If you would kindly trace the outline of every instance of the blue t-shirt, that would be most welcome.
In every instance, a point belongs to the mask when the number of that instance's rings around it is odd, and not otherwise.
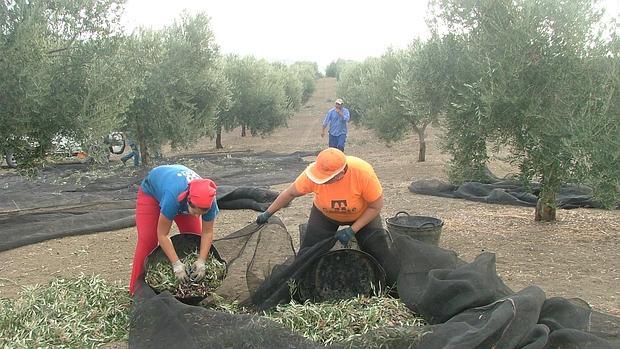
[[[334,106],[327,113],[323,122],[323,127],[329,125],[329,134],[335,136],[339,136],[343,134],[347,134],[347,123],[350,118],[350,114],[347,108],[342,107],[343,117],[340,117]]]
[[[162,165],[151,170],[141,184],[141,188],[144,193],[153,197],[159,202],[160,208],[160,212],[167,218],[172,221],[177,214],[189,214],[187,199],[178,202],[178,196],[188,189],[188,184],[191,180],[201,178],[199,175],[192,170],[182,165]],[[219,212],[217,204],[216,197],[214,197],[211,207],[201,218],[205,221],[213,221]]]

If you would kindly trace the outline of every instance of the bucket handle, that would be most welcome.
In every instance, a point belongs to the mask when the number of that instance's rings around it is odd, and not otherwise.
[[[422,228],[429,225],[434,227],[435,225],[435,223],[431,222],[426,222],[417,227],[418,228]],[[410,217],[410,215],[408,212],[404,211],[400,211],[395,214],[394,218],[397,218],[399,215],[404,214],[408,216],[406,217]]]
[[[404,214],[408,216],[410,216],[410,214],[408,212],[404,211],[400,211],[396,213],[394,217],[395,218],[397,218],[400,214]]]

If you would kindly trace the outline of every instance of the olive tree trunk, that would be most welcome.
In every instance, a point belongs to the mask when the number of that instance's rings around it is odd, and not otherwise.
[[[216,136],[216,149],[223,149],[222,142],[222,127],[220,126],[217,127]]]
[[[537,203],[535,213],[535,221],[539,221],[550,222],[556,220],[556,215],[555,192],[548,192],[542,193],[542,191]]]
[[[150,164],[150,155],[148,147],[146,141],[145,133],[143,128],[139,123],[136,127],[136,131],[137,141],[139,146],[140,156],[140,165],[142,166],[146,166]]]
[[[413,130],[417,133],[419,140],[419,149],[418,162],[425,162],[426,149],[425,132],[426,128],[428,124],[426,124],[421,127],[417,127],[416,125],[413,125]]]

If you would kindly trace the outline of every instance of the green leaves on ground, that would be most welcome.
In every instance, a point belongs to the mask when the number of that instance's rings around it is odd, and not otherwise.
[[[153,264],[149,264],[145,277],[145,282],[158,293],[168,291],[176,297],[184,298],[191,297],[204,297],[213,292],[216,288],[220,286],[226,274],[226,265],[211,255],[205,262],[206,275],[201,281],[192,281],[185,283],[180,283],[175,276],[171,265],[168,260],[163,260]],[[198,252],[196,251],[181,259],[186,266],[191,268],[198,257]]]
[[[374,336],[376,341],[382,336],[387,336],[398,329],[408,330],[425,325],[425,321],[410,311],[400,300],[388,297],[357,297],[357,298],[330,303],[322,303],[314,304],[308,302],[304,304],[292,303],[277,306],[274,310],[267,312],[265,316],[282,324],[287,328],[308,338],[323,344],[332,344],[336,342],[367,341]]]
[[[49,285],[28,287],[21,292],[18,299],[0,299],[0,347],[9,348],[26,348],[43,347],[66,348],[94,348],[104,343],[128,340],[130,301],[127,287],[109,283],[96,276],[87,276],[83,274],[76,278],[70,279],[59,278],[52,281]]]
[[[58,278],[53,280],[46,286],[25,287],[17,299],[0,299],[0,347],[21,348],[45,347],[64,348],[94,348],[106,343],[127,341],[130,323],[131,300],[127,287],[105,281],[97,276],[82,275],[72,279]],[[412,335],[419,334],[425,322],[409,310],[400,300],[387,297],[359,297],[331,303],[283,304],[263,315],[293,331],[310,339],[326,344],[340,342],[357,347],[376,347],[380,344],[405,338],[408,343]],[[234,314],[247,313],[235,302],[228,302],[214,294],[216,302],[212,309]]]

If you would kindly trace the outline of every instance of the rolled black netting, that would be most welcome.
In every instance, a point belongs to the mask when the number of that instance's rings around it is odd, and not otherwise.
[[[242,186],[243,187],[237,187],[225,185],[219,185],[217,191],[217,201],[219,209],[252,209],[256,211],[265,211],[269,205],[273,202],[278,195],[278,192],[277,192],[263,188]]]
[[[398,296],[407,307],[427,320],[429,326],[395,327],[387,323],[379,329],[346,342],[334,343],[331,347],[365,348],[374,347],[439,349],[444,348],[521,348],[534,349],[585,348],[602,349],[619,347],[618,329],[620,318],[595,312],[581,299],[547,298],[543,290],[533,285],[515,293],[498,278],[495,268],[495,255],[486,251],[469,264],[458,258],[455,252],[421,242],[405,235],[379,231],[358,244],[396,281]],[[225,299],[234,300],[247,307],[245,314],[234,314],[198,306],[185,305],[166,293],[156,295],[146,286],[136,293],[130,333],[130,347],[135,348],[202,348],[206,346],[217,348],[312,348],[325,346],[296,334],[279,324],[259,316],[263,312],[291,299],[291,285],[303,278],[322,257],[332,252],[336,241],[332,237],[295,254],[290,236],[280,221],[275,217],[262,227],[252,224],[213,243],[228,264],[228,275],[216,293]]]
[[[407,236],[392,234],[402,263],[398,281],[399,295],[409,308],[422,314],[432,325],[429,333],[423,336],[416,348],[572,348],[617,348],[620,343],[617,330],[620,318],[608,315],[606,324],[602,321],[592,322],[592,311],[585,301],[556,297],[547,299],[544,291],[533,285],[515,293],[504,284],[495,271],[495,255],[487,252],[480,254],[472,263],[466,263],[459,259],[454,252],[434,246],[421,243]],[[570,336],[558,331],[567,330]]]
[[[413,182],[408,186],[411,192],[419,194],[462,199],[479,202],[521,206],[535,207],[540,191],[540,184],[536,183],[531,183],[526,187],[522,182],[514,180],[498,180],[487,183],[475,182],[465,182],[459,185],[455,185],[435,179],[429,180],[420,180]],[[591,188],[587,186],[571,184],[572,185],[564,185],[560,188],[556,198],[556,203],[557,207],[567,209],[583,207],[592,208],[603,208],[601,202],[595,199]]]

